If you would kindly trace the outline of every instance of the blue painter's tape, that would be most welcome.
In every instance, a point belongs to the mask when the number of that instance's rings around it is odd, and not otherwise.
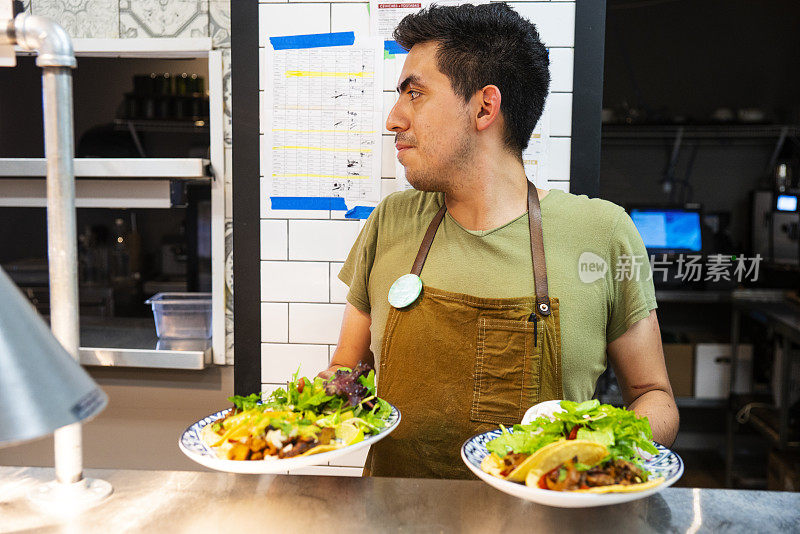
[[[316,34],[286,36],[270,37],[270,42],[275,50],[299,49],[310,48],[353,45],[355,40],[354,31],[344,32]]]
[[[356,206],[345,213],[345,218],[350,219],[367,219],[372,212],[376,208],[369,206]]]
[[[276,210],[323,210],[346,211],[347,207],[343,198],[339,197],[270,197],[271,203],[271,209]]]
[[[384,49],[392,54],[408,54],[408,51],[401,46],[394,40],[388,40],[384,42]]]

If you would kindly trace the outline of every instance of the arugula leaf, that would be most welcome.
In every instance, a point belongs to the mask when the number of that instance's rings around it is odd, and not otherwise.
[[[244,411],[249,410],[253,408],[258,405],[261,400],[261,395],[254,392],[252,395],[246,396],[235,395],[226,399],[229,401],[240,411]]]
[[[305,382],[302,393],[298,391],[295,407],[298,410],[305,410],[314,407],[318,407],[326,403],[335,397],[327,394],[321,380],[312,382],[304,378]]]
[[[367,375],[363,375],[358,378],[359,383],[360,383],[369,390],[370,394],[374,395],[376,390],[375,383],[375,371],[371,369]]]

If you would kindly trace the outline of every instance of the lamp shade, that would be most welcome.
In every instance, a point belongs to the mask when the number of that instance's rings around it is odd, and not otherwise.
[[[93,417],[105,408],[108,400],[106,395],[52,334],[48,326],[4,271],[0,267],[0,446],[33,439],[49,434],[61,427]]]

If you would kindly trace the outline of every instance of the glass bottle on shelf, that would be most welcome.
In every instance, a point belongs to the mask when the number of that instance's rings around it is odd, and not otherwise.
[[[111,278],[116,280],[129,278],[131,273],[130,268],[130,253],[127,240],[127,229],[124,220],[116,217],[112,234],[111,261]]]

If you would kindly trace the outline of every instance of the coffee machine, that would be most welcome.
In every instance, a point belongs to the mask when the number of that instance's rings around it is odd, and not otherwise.
[[[791,162],[780,162],[775,165],[772,188],[753,191],[751,199],[751,243],[752,252],[777,265],[788,266],[800,266],[800,190]]]
[[[771,245],[772,261],[778,264],[794,266],[800,265],[800,212],[798,212],[798,202],[799,198],[797,194],[784,194],[776,194],[773,206],[771,226]]]

